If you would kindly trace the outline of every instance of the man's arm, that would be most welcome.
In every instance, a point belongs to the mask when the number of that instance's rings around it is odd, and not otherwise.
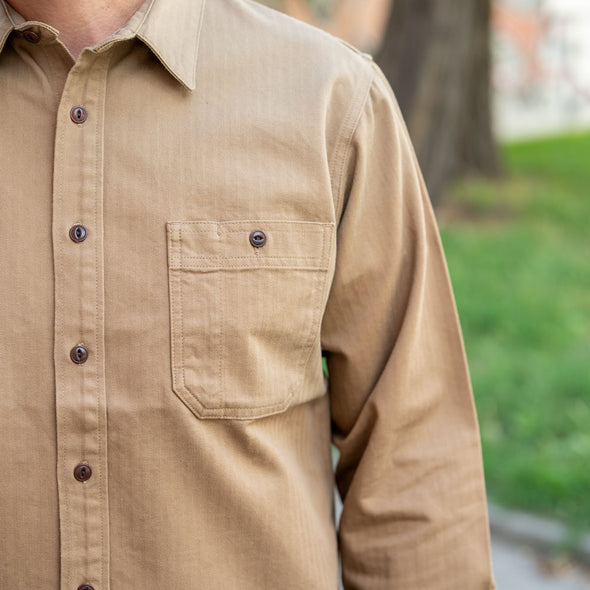
[[[335,476],[344,503],[339,535],[344,585],[346,589],[461,590],[489,590],[495,588],[491,570],[489,536],[479,434],[456,310],[438,232],[424,183],[395,98],[381,71],[373,64],[374,79],[349,147],[338,232],[336,268],[322,328],[322,344],[328,362],[334,441],[341,453]]]

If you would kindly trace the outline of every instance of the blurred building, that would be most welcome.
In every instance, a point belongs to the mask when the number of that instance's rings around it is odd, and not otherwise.
[[[590,128],[590,2],[586,0],[494,0],[493,37],[493,82],[496,130],[501,137],[507,138],[540,135],[578,129]]]
[[[492,86],[494,98],[494,128],[499,137],[506,139],[543,135],[578,129],[590,129],[590,0],[492,0],[493,10],[492,54],[493,58]],[[393,4],[395,11],[395,0],[259,0],[291,15],[325,29],[367,52],[377,54]]]

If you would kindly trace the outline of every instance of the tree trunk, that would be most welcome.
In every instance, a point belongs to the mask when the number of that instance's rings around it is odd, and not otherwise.
[[[439,201],[446,183],[458,172],[494,175],[499,171],[497,152],[491,129],[490,96],[489,86],[490,66],[489,32],[490,24],[490,0],[394,0],[393,8],[382,48],[376,59],[392,85],[407,123],[433,203]]]

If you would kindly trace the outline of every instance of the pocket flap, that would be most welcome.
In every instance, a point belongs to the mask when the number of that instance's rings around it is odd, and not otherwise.
[[[328,265],[331,234],[334,228],[334,223],[287,221],[240,221],[219,222],[209,221],[167,221],[169,261],[170,268],[205,272],[231,268],[243,268],[326,269]],[[262,232],[260,240],[258,246],[252,245],[251,238],[253,232]]]

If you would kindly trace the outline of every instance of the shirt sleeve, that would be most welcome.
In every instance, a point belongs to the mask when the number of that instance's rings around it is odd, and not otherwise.
[[[343,503],[339,540],[345,589],[463,590],[495,589],[491,568],[489,530],[478,427],[457,313],[436,223],[418,164],[393,92],[380,69],[373,63],[373,82],[348,147],[338,225],[335,273],[322,326],[322,345],[329,372],[333,440],[340,452],[335,478]]]

